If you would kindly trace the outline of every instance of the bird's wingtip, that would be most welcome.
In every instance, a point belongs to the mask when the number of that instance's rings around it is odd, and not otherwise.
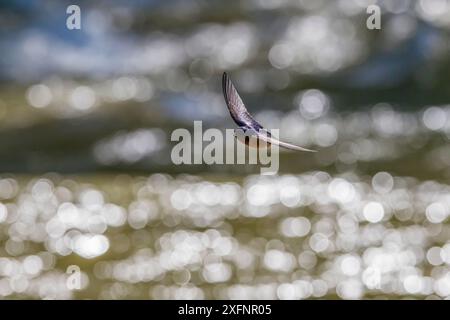
[[[315,153],[319,151],[316,150],[309,149],[305,148],[296,146],[299,148],[297,150],[301,151]]]
[[[222,79],[222,84],[225,85],[228,81],[229,78],[227,73],[225,72],[223,72]]]
[[[226,101],[227,99],[227,78],[228,80],[227,75],[227,73],[225,72],[223,72],[222,81],[222,87],[225,99]]]

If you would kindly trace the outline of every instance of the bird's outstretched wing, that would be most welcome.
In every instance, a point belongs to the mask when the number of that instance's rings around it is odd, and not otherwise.
[[[224,71],[222,79],[222,84],[224,97],[231,116],[237,125],[244,128],[254,130],[260,139],[268,143],[278,145],[278,146],[297,151],[302,151],[315,152],[317,151],[304,148],[281,141],[271,136],[269,132],[261,129],[265,129],[250,115],[238,93],[227,74]]]
[[[270,135],[269,132],[265,132],[265,130],[262,130],[257,133],[258,138],[270,144],[278,145],[279,146],[288,149],[297,151],[316,152],[318,151],[314,150],[313,150],[305,148],[288,143],[279,140]]]
[[[227,74],[224,71],[222,79],[222,85],[224,97],[231,116],[235,122],[238,126],[256,130],[257,131],[263,127],[249,114],[243,102],[233,84]]]

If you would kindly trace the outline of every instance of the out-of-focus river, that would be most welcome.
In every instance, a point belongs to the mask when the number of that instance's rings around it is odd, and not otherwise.
[[[450,137],[448,17],[450,7],[441,11],[427,1],[400,1],[383,3],[382,30],[367,30],[365,22],[367,15],[363,1],[254,1],[241,2],[202,1],[104,2],[82,2],[83,29],[71,32],[65,28],[65,6],[42,0],[41,6],[13,2],[0,6],[0,254],[0,298],[67,299],[279,299],[450,298]],[[228,71],[252,114],[267,128],[278,128],[284,140],[319,151],[313,154],[281,151],[278,175],[259,176],[259,165],[173,165],[171,134],[176,127],[192,130],[194,120],[203,120],[203,128],[234,128],[222,97],[220,79],[223,71]]]

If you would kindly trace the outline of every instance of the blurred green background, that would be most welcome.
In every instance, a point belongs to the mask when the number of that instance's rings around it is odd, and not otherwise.
[[[0,2],[0,298],[67,299],[393,299],[403,298],[440,299],[450,297],[450,183],[450,0],[391,1],[360,0],[138,1],[16,1]],[[177,128],[193,129],[193,120],[203,120],[203,128],[235,128],[222,97],[220,80],[222,72],[229,72],[250,112],[267,128],[280,128],[281,139],[320,151],[314,154],[280,151],[280,170],[277,176],[261,176],[257,165],[174,165],[170,159],[172,131]],[[71,3],[81,7],[81,30],[66,29],[66,9]],[[367,7],[373,3],[381,7],[381,30],[367,29]],[[75,265],[81,270],[79,291],[67,285],[67,267]]]

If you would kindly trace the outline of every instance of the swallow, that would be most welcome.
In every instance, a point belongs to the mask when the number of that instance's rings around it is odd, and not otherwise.
[[[222,88],[226,104],[233,120],[239,127],[239,129],[235,129],[235,135],[239,141],[244,143],[250,147],[259,147],[261,141],[267,148],[271,144],[277,145],[284,148],[297,151],[317,152],[315,151],[281,141],[275,138],[260,124],[251,116],[238,93],[231,80],[224,71],[222,79]],[[256,136],[257,145],[250,144],[249,136],[254,135]],[[245,140],[241,139],[245,135]]]

